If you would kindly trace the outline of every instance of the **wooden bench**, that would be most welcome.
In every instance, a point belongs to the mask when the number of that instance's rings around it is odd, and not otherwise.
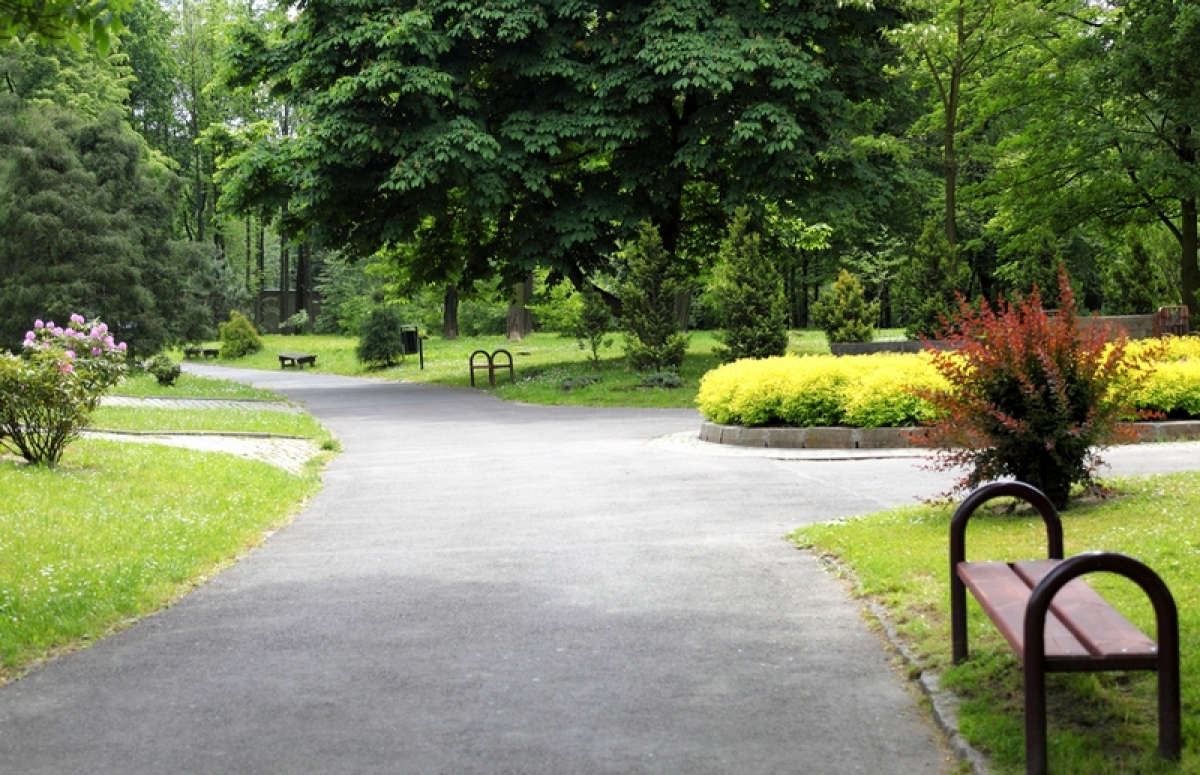
[[[203,357],[204,359],[215,358],[219,357],[219,348],[193,346],[184,348],[184,354],[186,359],[190,359],[198,357]]]
[[[970,591],[1022,662],[1024,674],[1026,773],[1040,775],[1047,772],[1045,673],[1052,672],[1091,672],[1117,670],[1149,670],[1158,672],[1159,751],[1165,758],[1178,760],[1182,746],[1177,608],[1169,590],[1156,573],[1136,559],[1121,554],[1105,552],[1084,553],[1064,560],[1061,522],[1057,512],[1046,496],[1034,487],[1018,482],[998,482],[979,487],[959,505],[951,521],[950,552],[951,622],[954,663],[960,663],[968,657],[966,590]],[[1029,502],[1041,515],[1047,530],[1048,560],[1022,562],[966,562],[965,529],[973,513],[986,502],[999,497],[1012,497]],[[1125,576],[1140,586],[1154,606],[1158,644],[1141,632],[1079,577],[1100,570]]]
[[[280,353],[278,356],[281,368],[286,368],[290,366],[301,368],[306,364],[310,365],[315,367],[316,358],[316,354],[290,353]]]

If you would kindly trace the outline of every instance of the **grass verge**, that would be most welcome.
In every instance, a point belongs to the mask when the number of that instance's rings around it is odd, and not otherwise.
[[[142,372],[129,375],[113,390],[111,394],[141,397],[252,399],[279,401],[283,399],[269,391],[227,380],[213,379],[185,373],[180,376],[175,385],[169,387],[160,385],[152,375]]]
[[[234,361],[220,360],[221,365],[274,370],[279,369],[278,353],[300,352],[318,355],[315,371],[350,376],[364,376],[465,387],[470,386],[469,360],[474,351],[505,349],[513,355],[515,379],[510,385],[507,369],[497,371],[497,387],[489,388],[486,371],[476,373],[476,386],[506,399],[532,403],[593,406],[694,407],[700,378],[718,363],[712,352],[717,340],[714,332],[692,332],[688,353],[681,371],[684,386],[672,389],[642,386],[640,376],[628,370],[622,355],[620,334],[614,347],[602,351],[598,370],[591,362],[589,353],[581,350],[575,339],[551,333],[536,333],[521,341],[512,342],[501,336],[466,337],[448,341],[437,337],[425,340],[425,369],[421,370],[417,356],[408,356],[403,363],[386,369],[365,369],[356,358],[357,338],[333,335],[263,336],[264,351]],[[804,353],[829,352],[824,334],[818,331],[792,331],[789,351]],[[564,381],[578,382],[589,377],[600,377],[597,383],[563,389]]]
[[[89,429],[97,431],[171,432],[251,432],[310,438],[320,441],[330,438],[328,432],[310,415],[298,412],[284,412],[267,410],[211,408],[192,410],[132,407],[112,407],[102,406],[93,413]]]
[[[315,472],[299,478],[271,465],[223,455],[158,446],[84,440],[71,445],[58,469],[28,466],[11,458],[0,459],[0,682],[7,681],[40,659],[87,644],[165,606],[285,523],[320,486]]]
[[[1114,497],[1077,506],[1062,514],[1067,555],[1093,549],[1119,551],[1137,557],[1159,573],[1173,593],[1179,610],[1185,745],[1181,764],[1164,763],[1156,754],[1157,722],[1154,673],[1053,674],[1048,677],[1050,771],[1061,774],[1096,775],[1104,773],[1200,773],[1200,472],[1114,480]],[[961,666],[951,667],[947,577],[950,506],[921,506],[898,509],[852,520],[804,527],[789,536],[798,546],[838,558],[852,570],[858,594],[882,602],[923,668],[943,672],[943,684],[961,696],[960,725],[966,739],[992,757],[998,773],[1024,772],[1023,697],[1020,666],[1002,638],[972,600],[970,615],[971,659]],[[1038,516],[1023,512],[1007,514],[995,509],[978,514],[968,528],[967,547],[970,559],[1019,560],[1045,557],[1044,529]],[[1138,587],[1117,576],[1091,575],[1088,581],[1146,633],[1154,634],[1153,611]]]

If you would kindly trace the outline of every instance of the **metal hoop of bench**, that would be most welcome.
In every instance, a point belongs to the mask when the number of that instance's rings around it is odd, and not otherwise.
[[[503,348],[490,353],[484,350],[478,350],[472,353],[469,360],[470,376],[470,386],[475,387],[475,371],[487,369],[490,387],[495,387],[495,372],[497,368],[507,368],[510,375],[510,383],[515,381],[515,374],[512,354]],[[507,358],[507,363],[496,363],[496,357],[502,355]],[[482,354],[487,362],[476,364],[476,358]]]
[[[1024,675],[1026,774],[1043,775],[1048,772],[1045,683],[1046,672],[1096,672],[1114,670],[1148,670],[1158,672],[1159,753],[1167,759],[1179,760],[1182,746],[1178,627],[1177,610],[1172,595],[1159,576],[1145,564],[1129,556],[1108,552],[1088,552],[1063,560],[1062,528],[1058,513],[1043,493],[1031,486],[1017,482],[999,482],[981,486],[960,503],[951,520],[950,573],[953,660],[957,664],[968,658],[966,596],[968,587],[1022,662]],[[965,528],[973,513],[987,501],[1006,496],[1028,501],[1041,515],[1047,529],[1048,561],[967,563],[965,556]],[[1155,609],[1157,644],[1129,622],[1079,577],[1096,571],[1114,572],[1133,581],[1144,591]]]

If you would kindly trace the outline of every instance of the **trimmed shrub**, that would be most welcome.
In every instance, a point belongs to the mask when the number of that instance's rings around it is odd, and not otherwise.
[[[763,358],[784,355],[788,345],[787,307],[782,276],[762,248],[760,235],[749,230],[749,214],[747,208],[740,208],[730,223],[728,234],[720,245],[719,261],[710,290],[720,318],[723,344],[714,351],[722,361],[727,362],[744,358]]]
[[[677,371],[682,364],[689,338],[680,330],[675,311],[675,298],[686,287],[670,256],[663,248],[660,236],[652,224],[645,222],[640,225],[636,238],[624,246],[620,252],[626,271],[619,293],[623,307],[621,322],[626,333],[625,350],[630,366],[637,372]]]
[[[121,379],[126,370],[126,344],[116,343],[105,325],[98,320],[87,321],[81,316],[72,314],[70,325],[65,328],[38,320],[25,337],[21,356],[0,352],[0,444],[20,455],[31,464],[56,466],[69,443],[79,437],[104,394]]]
[[[168,357],[160,354],[145,363],[145,370],[155,377],[159,385],[173,386],[181,375],[182,370],[179,364]]]
[[[377,367],[389,367],[403,358],[405,353],[401,334],[403,321],[399,310],[391,306],[373,308],[361,326],[361,333],[357,350],[357,358],[364,364]]]
[[[948,338],[954,350],[930,354],[935,369],[950,383],[950,389],[926,391],[922,394],[942,412],[921,442],[936,449],[940,468],[969,468],[956,489],[966,489],[1009,476],[1041,489],[1058,509],[1066,508],[1072,484],[1092,484],[1092,472],[1100,462],[1096,450],[1119,440],[1123,426],[1119,421],[1131,415],[1130,396],[1144,370],[1130,369],[1124,334],[1113,338],[1102,327],[1081,328],[1076,317],[1074,296],[1065,271],[1059,270],[1059,312],[1052,316],[1045,311],[1036,288],[1030,296],[992,309],[985,301],[977,312],[962,300],[958,319]]]
[[[812,314],[816,324],[826,333],[829,343],[870,342],[874,335],[874,325],[879,313],[879,303],[866,304],[863,286],[854,275],[843,269],[834,285],[812,306]]]
[[[220,350],[221,359],[237,359],[262,350],[263,344],[252,322],[243,315],[236,311],[231,311],[229,320],[219,324],[220,339],[221,345]]]
[[[934,422],[938,417],[938,411],[934,405],[919,395],[917,391],[940,390],[949,386],[932,366],[928,353],[910,356],[880,355],[867,357],[872,358],[873,368],[860,372],[851,384],[847,385],[843,407],[843,420],[846,425],[867,428],[890,427],[906,427]]]
[[[932,405],[914,393],[917,388],[934,388],[945,384],[930,365],[926,356],[889,354],[838,358],[826,355],[789,356],[757,360],[744,360],[722,366],[705,374],[700,386],[697,401],[701,413],[714,422],[749,426],[768,425],[786,425],[802,427],[849,425],[860,427],[908,427],[933,418],[936,413]]]

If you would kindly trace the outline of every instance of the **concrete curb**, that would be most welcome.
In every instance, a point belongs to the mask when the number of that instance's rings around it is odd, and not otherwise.
[[[705,442],[745,447],[784,449],[900,449],[917,448],[911,439],[924,433],[924,429],[919,427],[891,428],[811,427],[750,427],[718,424],[704,421],[698,437]],[[1143,422],[1133,424],[1140,442],[1162,442],[1200,439],[1200,420],[1179,420],[1175,421]]]

